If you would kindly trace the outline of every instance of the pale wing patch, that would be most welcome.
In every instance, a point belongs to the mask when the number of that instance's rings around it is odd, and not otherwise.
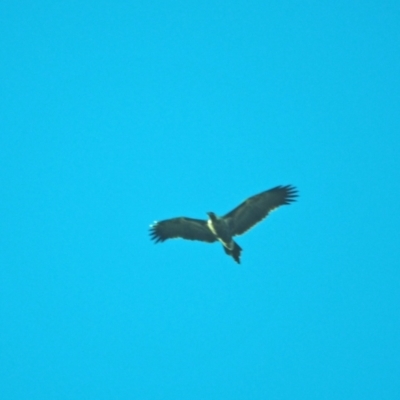
[[[218,236],[210,218],[207,222],[207,226],[216,237],[219,242],[225,247],[230,250],[233,250],[234,246],[233,239],[230,244],[225,242],[219,237]]]
[[[208,227],[215,236],[217,236],[216,231],[212,223],[212,221],[210,218],[207,222],[207,225]]]

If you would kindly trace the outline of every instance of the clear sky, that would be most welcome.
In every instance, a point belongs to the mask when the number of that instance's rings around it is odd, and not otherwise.
[[[399,234],[400,156],[400,3],[396,1],[138,1],[36,1],[2,0],[0,7],[0,215],[0,390],[2,399],[400,399],[400,246]],[[177,216],[205,218],[207,210],[223,215],[251,195],[281,184],[294,184],[300,191],[298,202],[278,210],[237,241],[243,249],[241,266],[225,255],[220,245],[176,240],[154,245],[147,236],[151,222]]]

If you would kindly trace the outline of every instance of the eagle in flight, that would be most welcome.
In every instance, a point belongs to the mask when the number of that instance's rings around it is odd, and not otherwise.
[[[156,243],[163,242],[168,239],[177,238],[181,238],[191,240],[196,240],[210,243],[218,241],[222,243],[224,251],[228,255],[232,256],[235,261],[240,264],[240,257],[242,249],[233,239],[234,236],[243,234],[259,222],[268,216],[270,212],[283,205],[287,205],[295,201],[298,194],[297,190],[294,186],[289,185],[285,186],[278,186],[253,196],[249,198],[224,216],[219,217],[213,212],[208,212],[209,220],[196,219],[185,217],[179,217],[156,222],[150,226],[150,236]]]

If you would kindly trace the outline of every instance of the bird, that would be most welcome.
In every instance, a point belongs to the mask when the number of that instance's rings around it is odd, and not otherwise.
[[[207,220],[184,217],[178,217],[154,222],[150,227],[150,237],[155,243],[167,241],[167,239],[180,238],[211,243],[219,241],[221,243],[226,254],[231,256],[239,265],[242,249],[233,239],[233,237],[244,233],[263,220],[274,210],[281,206],[290,204],[295,201],[298,196],[298,192],[297,188],[291,185],[280,185],[250,197],[222,217],[217,216],[214,212],[207,212],[209,219]]]

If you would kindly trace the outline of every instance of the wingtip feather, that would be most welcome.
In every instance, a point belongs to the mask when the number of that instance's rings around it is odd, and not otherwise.
[[[150,225],[149,232],[150,230],[149,234],[152,241],[153,240],[155,244],[165,241],[165,237],[164,239],[157,230],[158,222],[156,221],[154,221],[154,223]]]

